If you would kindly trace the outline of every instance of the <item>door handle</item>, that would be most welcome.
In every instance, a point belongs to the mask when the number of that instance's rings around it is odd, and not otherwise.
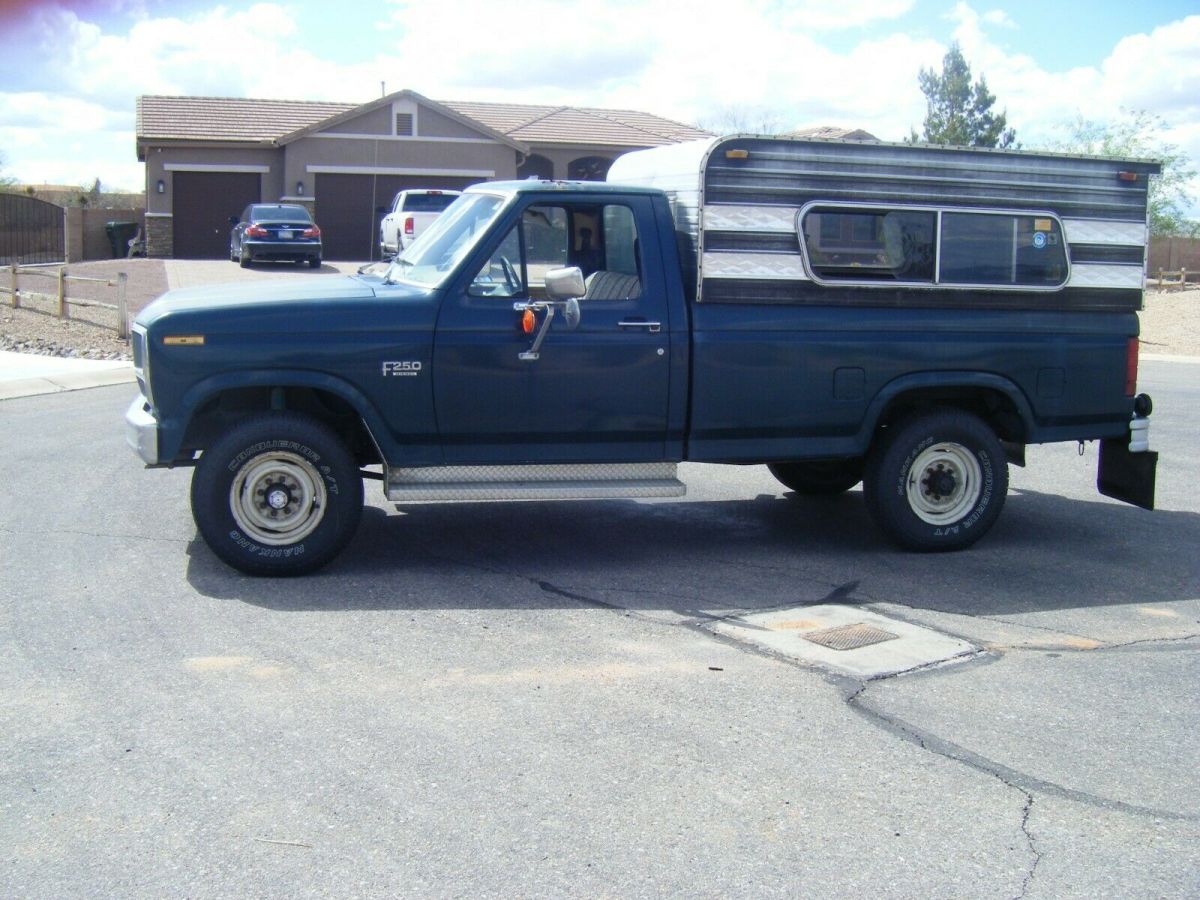
[[[651,333],[657,333],[661,332],[661,323],[657,321],[649,321],[642,319],[633,319],[618,321],[618,328],[623,329],[644,329]]]

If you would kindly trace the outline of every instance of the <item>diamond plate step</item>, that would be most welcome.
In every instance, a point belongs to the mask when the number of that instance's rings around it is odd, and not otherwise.
[[[394,502],[586,499],[677,497],[686,494],[686,486],[676,477],[677,467],[674,463],[637,464],[462,466],[409,468],[398,467],[387,470],[386,497]]]

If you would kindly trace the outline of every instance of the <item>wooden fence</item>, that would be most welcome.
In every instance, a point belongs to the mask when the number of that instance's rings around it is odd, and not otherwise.
[[[119,271],[113,279],[107,279],[70,275],[65,265],[54,270],[44,267],[11,264],[9,268],[9,282],[7,286],[0,286],[0,293],[8,293],[12,308],[26,308],[38,312],[47,312],[34,306],[22,306],[23,299],[49,302],[58,318],[71,319],[71,307],[97,308],[115,311],[117,336],[122,339],[129,339],[129,319],[127,299],[127,274]],[[68,286],[71,282],[99,284],[115,288],[115,303],[109,303],[96,300],[68,296]],[[19,277],[34,276],[55,280],[55,293],[51,294],[19,289]]]
[[[1183,290],[1187,289],[1189,273],[1188,268],[1184,267],[1177,271],[1168,271],[1161,268],[1158,271],[1156,287],[1158,291]],[[1194,269],[1191,275],[1196,275]]]

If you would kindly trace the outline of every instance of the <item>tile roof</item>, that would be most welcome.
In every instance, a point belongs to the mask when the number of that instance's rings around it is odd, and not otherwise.
[[[137,99],[137,136],[139,141],[174,140],[200,140],[268,142],[290,131],[310,125],[353,108],[355,104],[322,102],[258,99],[146,95]]]
[[[849,140],[880,141],[877,137],[864,130],[831,126],[819,126],[799,129],[782,133],[780,137],[803,138],[811,138]]]
[[[672,120],[639,111],[582,107],[447,101],[438,101],[443,105],[508,136],[526,143],[637,146],[657,146],[709,136],[709,132]]]
[[[139,143],[178,140],[201,140],[225,142],[270,142],[301,129],[307,128],[367,104],[234,98],[164,96],[146,95],[137,100],[137,138]],[[521,143],[602,145],[651,147],[708,136],[708,132],[671,120],[638,111],[539,105],[447,101],[438,101],[442,106]]]

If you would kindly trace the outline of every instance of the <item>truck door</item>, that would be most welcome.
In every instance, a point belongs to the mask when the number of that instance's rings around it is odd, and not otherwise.
[[[446,464],[546,463],[655,461],[665,458],[670,362],[666,292],[650,198],[595,195],[531,197],[518,209],[515,222],[481,249],[482,266],[466,275],[443,301],[435,338],[433,374],[438,425]],[[513,306],[545,297],[545,271],[560,266],[580,266],[587,287],[577,328],[571,330],[561,314],[553,320],[536,359],[523,358],[535,339],[522,328],[522,313]]]

